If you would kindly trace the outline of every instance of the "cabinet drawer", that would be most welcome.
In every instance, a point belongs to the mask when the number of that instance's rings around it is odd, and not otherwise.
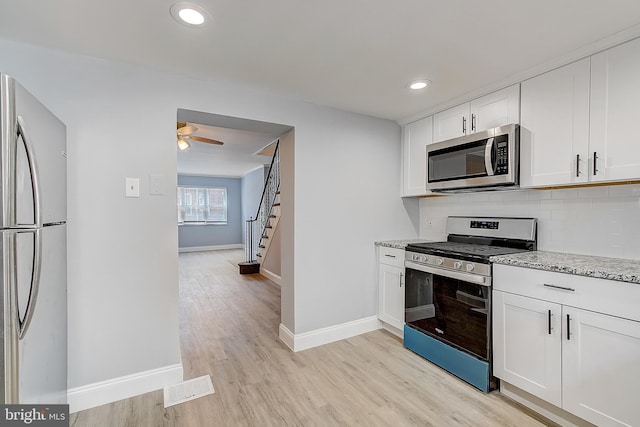
[[[405,250],[399,249],[379,246],[379,263],[394,266],[400,267],[404,267]]]
[[[494,289],[565,305],[633,320],[640,321],[640,313],[637,308],[640,297],[640,284],[608,280],[575,275],[519,267],[493,264],[493,285]]]

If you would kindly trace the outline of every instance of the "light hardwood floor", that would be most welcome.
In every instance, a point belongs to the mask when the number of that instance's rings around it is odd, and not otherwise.
[[[348,426],[357,425],[380,426],[540,426],[549,424],[498,393],[484,394],[407,350],[397,338],[382,330],[296,353],[292,352],[278,340],[278,329],[280,318],[280,290],[274,283],[259,276],[240,276],[230,260],[242,260],[242,250],[180,254],[181,349],[185,380],[210,373],[215,390],[215,394],[165,409],[161,390],[77,413],[71,416],[71,426],[194,426]]]

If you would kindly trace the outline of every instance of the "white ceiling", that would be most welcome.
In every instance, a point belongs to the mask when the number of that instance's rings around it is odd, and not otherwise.
[[[217,79],[236,82],[294,98],[356,112],[395,120],[416,114],[483,87],[488,87],[536,65],[552,60],[640,22],[640,0],[485,0],[481,1],[461,0],[334,0],[312,1],[288,0],[192,0],[207,9],[213,17],[212,24],[200,29],[189,28],[175,22],[168,12],[173,0],[120,0],[98,1],[74,0],[0,0],[0,37],[100,57],[140,64],[201,79]],[[409,93],[404,84],[415,78],[429,78],[433,85],[421,94]]]
[[[189,110],[183,109],[178,109],[177,120],[186,122],[196,127],[197,131],[191,135],[206,137],[223,142],[222,146],[209,144],[191,140],[191,147],[184,151],[177,150],[177,173],[184,174],[235,177],[241,177],[261,166],[270,163],[272,155],[264,156],[255,154],[260,150],[277,140],[281,135],[291,130],[291,126]]]
[[[178,150],[177,168],[178,174],[209,175],[235,177],[240,177],[253,170],[271,162],[271,156],[253,155],[275,139],[269,134],[209,126],[197,123],[190,123],[198,128],[194,135],[207,137],[226,143],[222,146],[213,145],[195,141],[189,141],[192,147],[183,151]]]

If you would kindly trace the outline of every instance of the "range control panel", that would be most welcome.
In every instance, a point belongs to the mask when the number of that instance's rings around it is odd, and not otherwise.
[[[497,221],[471,221],[470,224],[470,228],[475,229],[495,229],[495,230],[499,229],[499,222]]]

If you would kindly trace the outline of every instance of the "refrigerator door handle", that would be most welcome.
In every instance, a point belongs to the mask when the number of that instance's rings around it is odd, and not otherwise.
[[[32,270],[31,280],[28,299],[23,319],[21,320],[18,312],[18,338],[23,339],[28,329],[32,319],[38,296],[42,266],[42,229],[29,230],[28,233],[34,233],[34,252]]]
[[[25,130],[24,119],[19,114],[17,117],[17,134],[22,137],[27,157],[31,178],[33,193],[34,219],[34,224],[37,228],[42,226],[41,212],[40,211],[41,203],[39,187],[39,179],[38,170],[32,144]]]

